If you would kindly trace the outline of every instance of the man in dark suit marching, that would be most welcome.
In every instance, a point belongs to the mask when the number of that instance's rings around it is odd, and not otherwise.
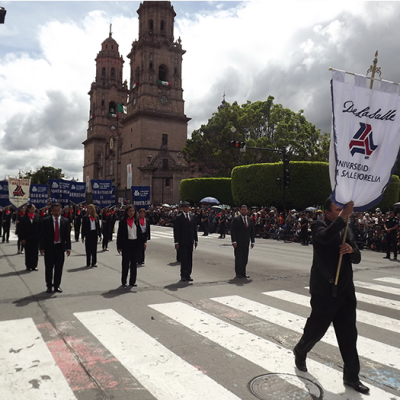
[[[246,273],[246,267],[248,262],[249,244],[253,249],[255,242],[255,227],[252,219],[248,217],[248,209],[246,205],[242,205],[240,211],[240,215],[234,218],[231,225],[231,239],[234,249],[236,278],[250,278]]]
[[[51,216],[44,218],[42,223],[42,227],[40,235],[40,251],[41,255],[44,255],[45,269],[45,277],[47,289],[47,293],[51,293],[54,285],[54,292],[63,292],[60,286],[63,266],[65,258],[65,251],[69,257],[71,250],[70,227],[69,220],[61,216],[61,205],[58,203],[53,203],[51,209]],[[54,284],[53,281],[53,269],[54,271]]]
[[[193,261],[193,247],[197,248],[198,241],[197,226],[195,217],[189,212],[189,203],[185,201],[186,202],[182,202],[182,211],[175,220],[174,225],[174,237],[175,249],[179,250],[179,254],[181,263],[181,282],[194,281],[191,277]]]
[[[26,209],[25,215],[21,218],[19,227],[20,231],[21,242],[25,248],[25,260],[26,270],[31,271],[38,271],[38,263],[39,241],[39,237],[41,229],[41,219],[39,214],[35,213],[35,207],[33,204],[29,204]]]

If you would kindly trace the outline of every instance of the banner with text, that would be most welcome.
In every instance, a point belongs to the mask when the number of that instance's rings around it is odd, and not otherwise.
[[[331,143],[329,159],[332,190],[331,198],[338,206],[343,206],[350,201],[354,201],[354,211],[360,211],[369,209],[380,202],[384,191],[389,183],[398,155],[400,147],[400,117],[396,117],[400,110],[400,97],[397,93],[398,86],[394,87],[390,82],[382,81],[379,90],[372,90],[367,87],[368,82],[366,77],[356,75],[354,84],[345,82],[345,73],[341,71],[333,71],[331,83],[333,117],[332,122]],[[391,92],[396,90],[396,94]]]
[[[76,205],[80,204],[86,201],[86,183],[82,183],[71,181],[71,184],[69,192],[69,201]]]
[[[150,205],[150,186],[133,186],[131,187],[132,191],[132,204],[136,207],[137,211],[141,208],[148,210]]]
[[[73,182],[60,179],[49,179],[50,193],[50,198],[52,203],[57,202],[61,204],[62,208],[69,205],[69,195],[71,184]]]
[[[8,182],[7,180],[3,180],[5,181],[0,181],[0,207],[6,207],[10,205],[9,197]]]
[[[93,204],[97,206],[101,209],[108,207],[112,204],[112,180],[96,180],[92,179],[91,181],[93,200]]]
[[[27,204],[29,199],[30,179],[9,178],[8,183],[9,198],[9,202],[18,209]]]
[[[31,184],[30,189],[30,203],[35,205],[36,208],[39,209],[46,207],[47,207],[48,199],[48,185],[44,184]]]
[[[113,184],[112,189],[111,202],[112,206],[115,206],[116,204],[116,186],[114,185]]]

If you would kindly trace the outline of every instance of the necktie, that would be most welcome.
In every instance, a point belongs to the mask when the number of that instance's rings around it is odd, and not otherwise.
[[[247,221],[246,217],[243,218],[245,227],[247,230],[248,224],[247,226]]]
[[[54,242],[57,243],[59,242],[59,227],[58,218],[56,218],[55,221],[55,233]]]

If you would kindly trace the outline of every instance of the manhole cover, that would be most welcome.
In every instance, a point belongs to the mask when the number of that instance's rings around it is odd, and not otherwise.
[[[265,400],[302,400],[306,399],[313,400],[323,400],[323,389],[309,379],[299,376],[291,374],[276,374],[272,373],[259,376],[250,381],[249,386],[250,390],[258,399]]]

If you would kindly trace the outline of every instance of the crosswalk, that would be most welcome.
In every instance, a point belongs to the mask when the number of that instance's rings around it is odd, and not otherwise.
[[[248,381],[238,387],[242,371],[236,371],[237,376],[232,376],[232,384],[215,373],[214,357],[226,358],[251,365],[260,374],[278,374],[290,393],[296,392],[295,398],[310,398],[359,400],[366,397],[343,385],[340,361],[330,360],[331,354],[338,353],[335,335],[331,327],[321,341],[327,350],[322,359],[313,349],[307,361],[309,372],[303,373],[295,369],[292,348],[301,335],[309,310],[309,298],[305,289],[302,294],[284,290],[276,290],[256,294],[250,299],[237,294],[207,298],[193,303],[178,301],[148,305],[146,311],[128,317],[110,309],[80,311],[73,314],[70,321],[59,324],[64,329],[70,325],[68,338],[53,328],[49,334],[42,325],[35,325],[34,319],[28,318],[0,322],[0,399],[12,400],[49,399],[74,400],[85,399],[83,388],[101,388],[101,378],[93,377],[95,369],[104,368],[111,362],[114,369],[121,368],[137,382],[135,395],[128,398],[175,400],[226,400],[255,398],[246,387]],[[400,400],[400,396],[393,393],[400,392],[400,320],[384,316],[389,311],[400,312],[400,280],[394,277],[382,277],[370,282],[356,281],[358,304],[357,319],[359,327],[358,349],[362,366],[362,379],[371,389],[369,398],[375,400]],[[169,344],[168,332],[172,330],[179,336],[188,334],[197,355],[206,354],[201,365],[195,365],[190,355],[177,350],[181,346]],[[157,330],[143,323],[139,316],[147,311],[157,323]],[[322,396],[312,395],[308,386],[303,383],[308,379],[322,390]],[[365,308],[371,304],[382,312],[368,313]],[[84,366],[84,374],[79,375],[71,365]],[[73,330],[86,333],[87,337],[74,337]],[[108,354],[102,358],[95,352],[100,348]],[[93,359],[103,360],[96,367]],[[380,334],[369,334],[369,329]],[[87,344],[89,340],[93,343],[89,349]],[[275,399],[271,393],[266,399]],[[116,379],[106,378],[114,384]],[[391,294],[386,299],[382,293]]]
[[[172,228],[163,227],[157,226],[156,228],[152,228],[151,233],[151,240],[170,239],[171,239],[172,242],[174,236]],[[201,240],[215,239],[219,237],[219,233],[210,233],[209,235],[205,236],[203,236],[200,232],[199,234],[199,240],[201,237]],[[226,236],[225,240],[230,240],[230,236]]]

